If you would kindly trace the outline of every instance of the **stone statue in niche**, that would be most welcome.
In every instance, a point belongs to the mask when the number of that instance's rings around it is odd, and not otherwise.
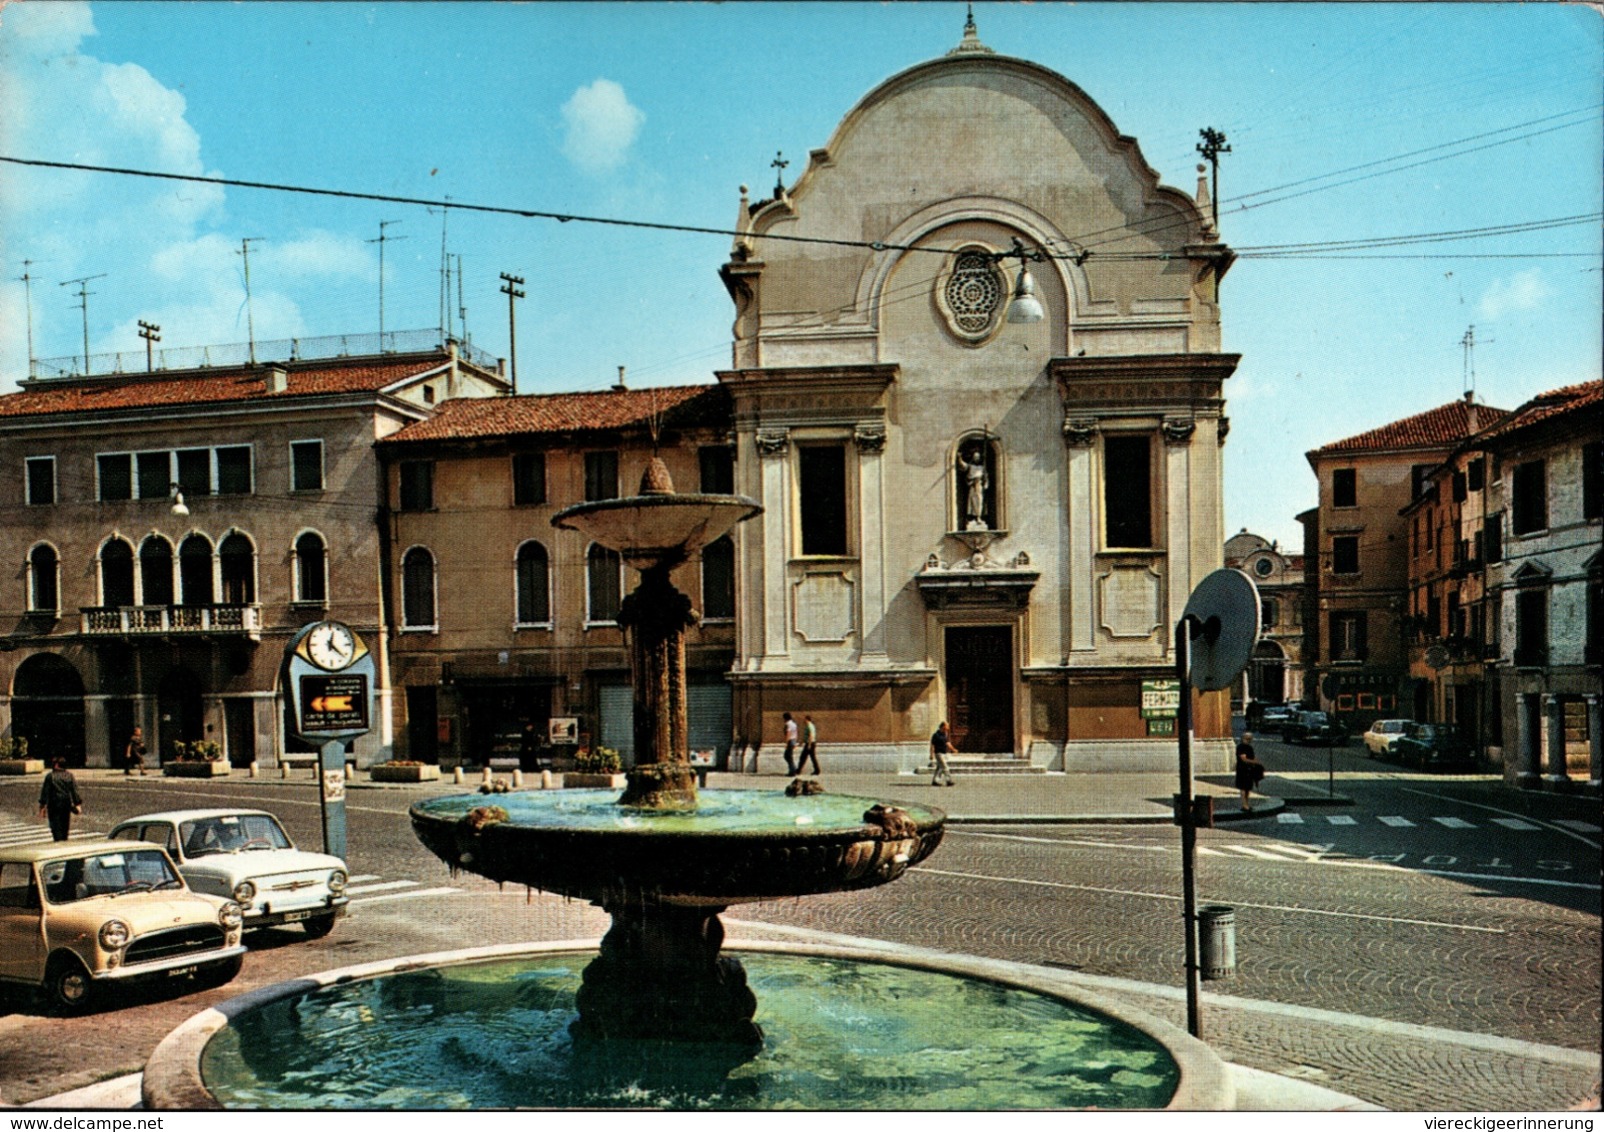
[[[967,447],[960,455],[960,472],[965,476],[967,485],[965,514],[967,530],[985,530],[989,528],[986,517],[987,490],[989,486],[989,477],[986,466],[985,450],[979,443]]]

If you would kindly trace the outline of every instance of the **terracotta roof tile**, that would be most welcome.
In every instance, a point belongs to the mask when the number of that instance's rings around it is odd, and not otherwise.
[[[1473,406],[1462,399],[1441,406],[1323,446],[1308,453],[1308,459],[1337,454],[1395,450],[1426,449],[1450,450],[1474,432],[1495,424],[1507,415],[1507,411],[1479,404]]]
[[[1540,394],[1524,404],[1493,427],[1484,431],[1480,440],[1493,440],[1530,426],[1590,407],[1596,408],[1604,403],[1604,381],[1594,381],[1564,387]]]
[[[384,444],[536,434],[557,434],[649,426],[654,416],[663,427],[717,426],[730,423],[729,396],[721,385],[702,385],[608,391],[529,395],[489,399],[456,399],[439,404],[433,418],[415,423],[382,440]]]
[[[446,364],[445,356],[344,364],[324,361],[287,366],[287,387],[285,393],[268,395],[266,388],[267,366],[173,373],[137,374],[102,378],[52,379],[33,383],[18,391],[0,396],[0,417],[63,414],[167,406],[194,405],[268,398],[375,392],[406,378],[423,375]]]

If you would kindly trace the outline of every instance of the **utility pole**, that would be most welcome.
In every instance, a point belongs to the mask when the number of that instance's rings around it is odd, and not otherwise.
[[[95,293],[87,291],[86,282],[99,278],[105,277],[107,273],[101,273],[96,275],[62,282],[58,285],[66,286],[76,284],[80,287],[78,294],[83,318],[84,370],[84,375],[88,376],[90,372],[89,347],[89,339],[87,319],[87,300],[88,296]]]
[[[151,372],[153,368],[153,343],[160,340],[160,325],[138,320],[139,336],[146,341],[147,359],[147,372]]]
[[[380,237],[366,242],[379,244],[379,353],[384,353],[385,313],[384,285],[385,287],[384,247],[386,242],[404,239],[408,237],[387,237],[385,230],[388,226],[402,222],[398,220],[379,221]]]
[[[31,328],[31,283],[32,277],[29,270],[34,263],[39,261],[23,260],[24,274],[20,277],[20,281],[24,282],[25,290],[28,366],[28,374],[31,379],[33,375],[34,349]]]
[[[1217,233],[1219,229],[1219,219],[1218,160],[1220,153],[1231,153],[1231,147],[1225,144],[1226,136],[1223,132],[1210,128],[1204,128],[1199,131],[1203,140],[1197,146],[1197,151],[1211,164],[1212,176],[1211,190],[1212,194],[1213,225]]]
[[[463,270],[461,254],[456,254],[456,269],[458,314],[461,327],[462,341],[467,344],[470,340],[467,324],[467,314],[463,294]]]
[[[251,301],[251,292],[249,270],[248,247],[249,242],[261,242],[261,237],[242,238],[242,248],[240,253],[243,257],[244,267],[244,280],[246,299],[246,306],[248,325],[248,347],[250,364],[254,367],[256,360],[254,350],[254,326]]]
[[[508,296],[509,310],[509,351],[511,362],[512,391],[515,396],[517,392],[517,363],[514,301],[525,296],[525,292],[517,288],[526,282],[522,277],[517,277],[504,272],[500,276],[505,285],[499,290]]]

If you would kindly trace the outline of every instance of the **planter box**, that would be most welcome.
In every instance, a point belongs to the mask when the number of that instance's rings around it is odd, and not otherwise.
[[[626,784],[626,778],[624,774],[565,772],[563,776],[563,788],[605,788],[622,789]]]
[[[170,762],[163,765],[162,772],[164,776],[175,777],[209,778],[230,775],[232,770],[231,764],[225,761],[178,762]]]
[[[43,759],[5,759],[0,761],[0,775],[30,775],[44,773],[45,767]]]
[[[438,765],[431,764],[417,765],[401,765],[377,764],[369,769],[371,780],[377,782],[406,783],[414,783],[440,780],[440,769]]]

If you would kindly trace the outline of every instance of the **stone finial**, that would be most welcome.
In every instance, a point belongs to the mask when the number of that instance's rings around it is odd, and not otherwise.
[[[731,259],[745,262],[756,249],[751,234],[751,207],[749,197],[749,188],[745,183],[739,186],[740,196],[737,220],[735,228],[737,234],[734,239],[731,250]]]
[[[662,495],[675,494],[675,489],[668,468],[661,458],[654,456],[643,472],[640,484],[639,495]]]
[[[1209,167],[1203,163],[1198,163],[1197,167],[1198,177],[1196,197],[1197,206],[1204,219],[1204,233],[1211,236],[1215,234],[1212,219],[1212,205],[1207,173]]]
[[[974,20],[972,4],[967,8],[967,16],[963,31],[963,37],[959,45],[948,52],[949,56],[959,54],[976,53],[995,54],[994,50],[982,43],[978,38],[978,31]]]

